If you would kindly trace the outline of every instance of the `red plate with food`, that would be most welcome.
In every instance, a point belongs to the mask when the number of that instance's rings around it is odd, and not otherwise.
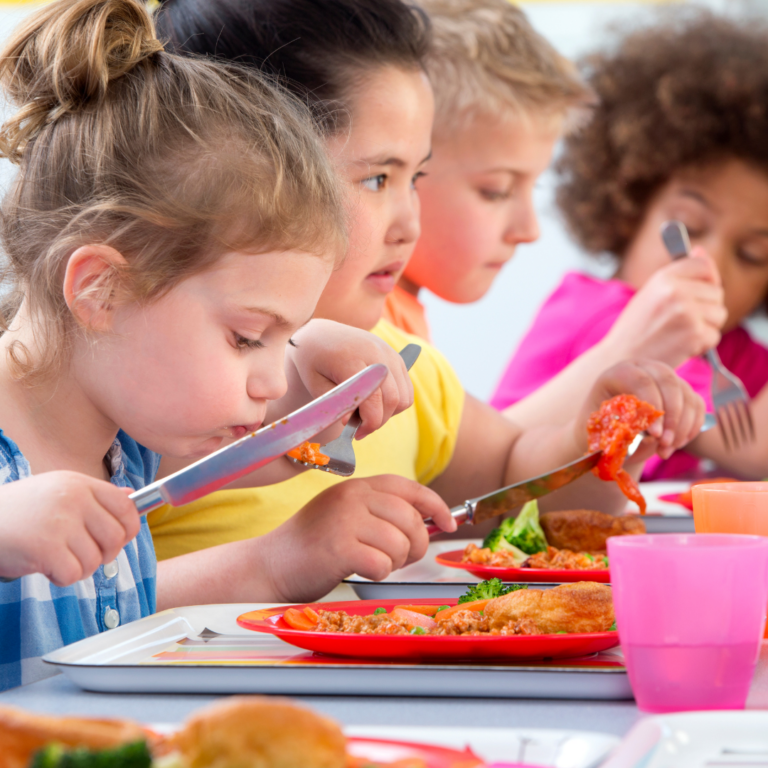
[[[618,646],[618,634],[608,629],[615,627],[610,588],[599,584],[578,584],[546,590],[533,590],[521,597],[522,591],[495,598],[457,604],[455,599],[424,599],[413,605],[404,605],[402,600],[376,600],[300,605],[252,611],[238,616],[237,623],[244,628],[272,634],[295,646],[323,654],[370,659],[443,661],[481,659],[525,660],[552,658],[575,658]],[[574,607],[572,625],[565,624],[571,603]],[[539,632],[542,626],[547,632],[562,624],[565,628],[548,634]],[[566,631],[570,628],[581,630],[597,627],[601,631]],[[551,624],[554,615],[561,624]],[[579,595],[572,594],[574,588],[580,591]],[[585,611],[585,601],[591,607]]]
[[[436,562],[443,566],[465,570],[482,579],[498,578],[505,582],[568,583],[588,581],[606,584],[610,583],[610,569],[594,570],[521,568],[484,565],[470,562],[461,562],[464,555],[464,550],[455,550],[436,556]]]

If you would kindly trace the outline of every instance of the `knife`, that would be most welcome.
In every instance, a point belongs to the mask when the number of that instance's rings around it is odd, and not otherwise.
[[[387,375],[389,369],[381,363],[370,366],[315,400],[281,419],[254,432],[175,473],[152,483],[130,495],[141,516],[167,503],[173,506],[183,505],[209,494],[240,477],[269,463],[330,426],[348,413],[353,411],[378,388]]]
[[[602,456],[602,451],[596,451],[550,472],[503,488],[486,495],[467,500],[463,504],[451,509],[451,514],[458,524],[479,524],[513,509],[533,499],[538,498],[563,487],[595,467]],[[443,531],[429,519],[424,520],[430,535]]]
[[[596,466],[602,455],[602,451],[596,451],[547,473],[503,488],[486,495],[467,500],[463,504],[451,509],[451,514],[458,524],[478,524],[505,513],[534,499],[541,497],[559,489],[577,479]],[[636,451],[647,434],[641,431],[630,444],[627,451],[627,456],[632,456]],[[716,426],[716,420],[713,414],[707,413],[700,429],[702,433]],[[428,517],[425,521],[430,535],[442,532]]]

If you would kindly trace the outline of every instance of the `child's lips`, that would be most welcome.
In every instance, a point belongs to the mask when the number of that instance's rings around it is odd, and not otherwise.
[[[258,430],[261,426],[261,421],[250,425],[241,425],[230,427],[231,436],[235,439],[239,439]]]
[[[376,289],[382,293],[389,293],[393,291],[400,273],[403,269],[405,265],[405,261],[398,261],[390,264],[375,272],[371,273],[366,277],[366,281]]]

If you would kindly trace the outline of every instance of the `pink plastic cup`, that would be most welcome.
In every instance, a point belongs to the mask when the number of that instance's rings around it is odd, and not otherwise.
[[[768,598],[768,539],[756,536],[728,534],[663,534],[613,537],[607,543],[617,627],[632,688],[639,708],[647,712],[667,712],[691,710],[740,709],[744,707],[760,650]]]

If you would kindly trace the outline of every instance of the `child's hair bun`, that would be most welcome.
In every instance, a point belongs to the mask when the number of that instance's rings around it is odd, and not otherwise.
[[[99,104],[106,97],[108,85],[164,49],[156,35],[152,17],[140,0],[58,0],[36,14],[9,39],[0,55],[0,81],[12,102],[19,106],[19,111],[3,125],[0,135],[0,153],[15,162],[20,162],[25,147],[44,126],[71,112]]]

